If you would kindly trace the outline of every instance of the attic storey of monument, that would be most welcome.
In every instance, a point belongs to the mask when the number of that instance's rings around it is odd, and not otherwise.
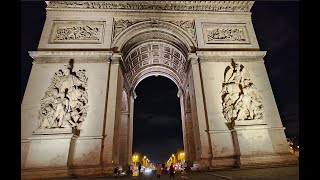
[[[148,1],[116,2],[104,1],[48,1],[47,6],[47,15],[37,51],[28,52],[33,59],[33,65],[21,107],[21,166],[23,178],[76,176],[111,174],[115,166],[125,166],[132,163],[133,116],[136,86],[144,79],[150,76],[164,76],[170,79],[177,85],[180,102],[185,157],[189,165],[195,164],[202,170],[233,167],[247,167],[261,165],[286,164],[297,164],[297,159],[289,154],[288,146],[263,59],[266,53],[260,50],[251,20],[250,10],[254,2],[249,1],[207,1],[203,2],[175,1],[152,2]],[[63,71],[64,66],[69,64],[71,58],[73,66],[66,66],[68,71]]]

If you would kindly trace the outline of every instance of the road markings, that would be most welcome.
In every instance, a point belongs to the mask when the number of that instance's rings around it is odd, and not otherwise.
[[[231,179],[232,179],[232,177],[226,176],[221,175],[213,173],[209,173],[212,175],[224,178]]]

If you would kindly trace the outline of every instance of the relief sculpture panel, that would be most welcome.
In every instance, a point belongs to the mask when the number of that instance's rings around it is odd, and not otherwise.
[[[223,110],[222,112],[225,118],[229,123],[234,122],[250,120],[257,120],[263,118],[263,108],[262,99],[257,90],[250,77],[249,73],[243,65],[233,62],[232,61],[232,66],[228,66],[225,71],[225,78],[222,87],[222,104]]]
[[[86,76],[86,69],[80,70],[76,72],[72,72],[72,68],[70,65],[66,65],[64,68],[59,70],[54,74],[48,89],[45,93],[44,97],[41,99],[38,120],[39,129],[64,128],[70,128],[79,129],[82,123],[87,115],[88,104],[88,100],[87,83],[88,79]]]
[[[209,23],[203,23],[203,30],[204,40],[206,44],[249,44],[250,42],[249,38],[245,24],[229,24]]]
[[[53,23],[50,41],[49,43],[53,44],[58,43],[69,43],[73,44],[77,43],[92,44],[100,44],[102,43],[104,28],[104,22],[100,21],[102,22],[96,21],[98,22],[90,21],[54,21]]]

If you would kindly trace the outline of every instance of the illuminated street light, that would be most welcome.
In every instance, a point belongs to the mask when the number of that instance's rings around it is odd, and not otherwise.
[[[135,153],[132,157],[132,163],[133,161],[136,167],[136,163],[139,162],[139,156],[136,154]]]

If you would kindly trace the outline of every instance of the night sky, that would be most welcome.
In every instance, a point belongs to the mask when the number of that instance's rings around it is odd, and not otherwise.
[[[255,2],[252,9],[252,20],[259,44],[261,50],[268,51],[265,60],[265,64],[282,121],[287,137],[299,136],[299,95],[298,79],[299,73],[299,38],[299,2]],[[172,153],[175,153],[178,148],[183,148],[182,135],[182,128],[179,99],[177,96],[177,87],[172,81],[166,78],[160,76],[158,77],[150,77],[140,82],[136,89],[137,97],[135,101],[134,118],[134,125],[133,150],[147,155],[153,163],[162,162],[166,161]],[[21,2],[21,9],[21,100],[22,100],[32,65],[32,58],[28,56],[28,51],[35,51],[38,45],[45,20],[45,2]]]

